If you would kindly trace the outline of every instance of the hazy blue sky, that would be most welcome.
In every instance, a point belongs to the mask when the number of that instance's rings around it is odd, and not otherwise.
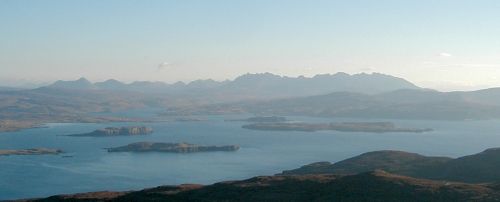
[[[500,0],[372,0],[316,1],[266,0],[238,1],[234,0],[166,1],[85,0],[78,1],[36,0],[0,0],[0,79],[4,84],[19,80],[48,81],[60,79],[76,79],[83,76],[95,81],[113,78],[125,81],[139,80],[182,81],[210,78],[220,80],[234,77],[247,72],[269,72],[291,76],[339,72],[355,73],[376,71],[405,78],[421,86],[443,89],[465,89],[500,85]]]

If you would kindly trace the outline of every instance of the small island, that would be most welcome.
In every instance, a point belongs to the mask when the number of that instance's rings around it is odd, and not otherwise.
[[[63,153],[63,151],[59,149],[41,148],[31,148],[33,149],[28,149],[10,150],[0,150],[0,156],[17,155],[45,155],[49,154],[56,155],[62,153]]]
[[[206,152],[219,151],[235,151],[239,150],[239,145],[213,146],[204,146],[192,144],[184,143],[163,143],[157,142],[159,143],[151,142],[137,142],[124,146],[106,149],[109,152],[159,152],[182,153]]]
[[[128,136],[143,135],[147,135],[153,133],[153,129],[148,127],[142,126],[133,126],[129,127],[108,127],[103,129],[99,129],[89,133],[77,134],[69,135],[69,136],[90,137],[101,137],[122,136]]]
[[[199,118],[193,117],[180,117],[182,118],[177,118],[173,120],[176,122],[195,122],[206,121],[206,119]]]
[[[247,122],[264,123],[270,123],[285,122],[289,120],[285,117],[273,116],[258,116],[256,117],[252,117],[244,119],[236,119],[224,120],[227,121],[236,121]]]
[[[413,128],[404,128],[396,127],[393,123],[389,122],[354,122],[332,123],[306,123],[298,122],[296,123],[258,123],[250,124],[242,126],[243,128],[248,129],[256,130],[277,131],[302,131],[311,132],[325,130],[331,130],[345,132],[370,132],[374,133],[397,132],[404,132],[419,133],[431,131],[433,130],[428,128],[423,129]]]

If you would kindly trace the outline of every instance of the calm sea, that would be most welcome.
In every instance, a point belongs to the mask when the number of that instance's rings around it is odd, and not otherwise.
[[[195,183],[208,184],[220,181],[243,179],[260,175],[272,175],[288,169],[293,169],[309,163],[320,161],[337,161],[373,150],[403,150],[428,155],[456,157],[480,152],[487,148],[500,147],[500,120],[476,121],[412,121],[389,120],[403,127],[422,128],[434,128],[432,132],[418,134],[410,133],[361,133],[326,131],[320,132],[275,132],[246,130],[241,128],[242,122],[225,122],[224,119],[236,117],[209,116],[206,121],[194,122],[130,123],[95,124],[48,124],[47,128],[28,129],[17,132],[0,133],[0,149],[18,149],[43,147],[64,149],[71,158],[64,158],[60,155],[24,156],[0,156],[0,199],[13,199],[51,196],[49,195],[106,190],[134,190],[162,185],[172,185],[186,183]],[[125,145],[137,141],[182,142],[205,145],[221,145],[236,144],[242,146],[238,152],[213,152],[184,154],[162,153],[107,153],[103,148]],[[150,126],[155,130],[154,134],[148,136],[103,138],[95,137],[69,137],[60,135],[90,132],[96,129],[111,126],[125,126],[127,125],[141,125]],[[317,119],[301,117],[290,117],[290,119],[324,122],[337,121],[353,121],[345,119]],[[373,121],[388,121],[386,120],[369,120]]]

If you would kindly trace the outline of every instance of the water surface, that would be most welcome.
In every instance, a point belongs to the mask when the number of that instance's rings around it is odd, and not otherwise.
[[[44,147],[64,149],[73,158],[64,158],[60,155],[26,156],[0,156],[0,199],[12,199],[49,196],[56,194],[108,190],[132,190],[170,184],[193,183],[210,184],[218,181],[243,179],[259,175],[271,175],[306,164],[318,161],[339,161],[368,151],[389,149],[416,152],[420,154],[456,157],[476,153],[488,148],[500,146],[500,120],[478,121],[412,121],[389,120],[403,127],[422,128],[433,128],[434,131],[426,133],[366,133],[329,131],[313,132],[297,132],[255,131],[241,128],[242,122],[225,122],[224,119],[239,118],[244,117],[231,117],[209,116],[206,121],[196,122],[130,123],[95,124],[49,124],[47,128],[28,129],[17,132],[0,133],[0,149],[18,149]],[[213,152],[184,154],[162,153],[107,153],[103,148],[126,145],[138,141],[184,142],[206,145],[219,145],[238,144],[242,148],[236,152]],[[151,127],[156,131],[150,136],[111,137],[68,137],[63,135],[89,132],[105,126],[145,125]],[[327,119],[295,117],[289,119],[325,122],[334,121],[354,121],[346,119]],[[386,120],[369,120],[373,121],[388,121]]]

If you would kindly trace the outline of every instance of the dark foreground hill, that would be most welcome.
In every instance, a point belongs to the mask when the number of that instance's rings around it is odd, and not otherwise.
[[[353,174],[380,169],[397,174],[426,179],[458,181],[471,183],[494,182],[500,182],[500,148],[488,149],[480,153],[454,159],[445,157],[428,157],[413,153],[398,151],[380,151],[370,152],[332,164],[328,162],[321,162],[310,164],[294,170],[284,171],[282,175],[320,174]]]
[[[165,186],[133,192],[101,192],[55,196],[33,201],[496,201],[500,200],[500,192],[496,184],[470,184],[425,180],[395,175],[376,170],[376,171],[347,176],[325,175],[281,176],[273,176],[257,177],[241,181],[222,182],[207,186],[197,185]]]

